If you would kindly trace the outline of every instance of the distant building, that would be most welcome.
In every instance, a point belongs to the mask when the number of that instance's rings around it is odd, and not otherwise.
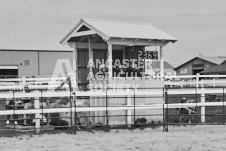
[[[29,50],[9,49],[0,49],[0,78],[20,77],[25,76],[30,77],[35,76],[39,76],[52,75],[56,65],[58,59],[69,59],[69,61],[72,67],[72,51],[70,50]],[[65,67],[61,67],[65,69],[65,74],[67,74],[66,71]]]
[[[0,78],[10,78],[26,76],[26,77],[41,76],[51,76],[53,73],[58,59],[65,59],[69,60],[70,65],[72,68],[72,59],[73,51],[71,50],[33,50],[11,49],[0,49]],[[152,66],[151,71],[153,75],[158,75],[160,72],[160,61],[152,61],[151,66]],[[165,61],[164,64],[164,74],[167,75],[174,75],[175,73],[176,72],[172,69],[175,68],[169,64],[169,63]],[[63,65],[62,67],[64,71],[65,75],[67,73],[66,69],[67,67]],[[81,56],[81,57],[83,61],[88,58],[86,57],[82,58],[84,57]],[[87,66],[81,66],[87,70],[88,70]],[[112,57],[116,57],[118,56],[114,56]],[[83,54],[78,53],[81,55]]]
[[[221,64],[225,62],[226,58],[226,57],[209,57],[199,56],[201,57],[196,57],[182,64],[175,68],[173,69],[176,71],[176,75],[197,75],[195,74],[200,73],[205,70],[210,69]]]
[[[201,72],[200,74],[207,75],[226,75],[226,61],[225,61],[219,65],[209,68]]]
[[[174,70],[174,67],[170,64],[168,62],[164,61],[164,75],[167,76],[172,76],[176,74]],[[160,61],[152,61],[152,71],[153,71],[155,75],[159,75],[160,73]]]

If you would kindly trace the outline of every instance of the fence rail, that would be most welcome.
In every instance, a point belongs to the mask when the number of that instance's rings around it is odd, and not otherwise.
[[[24,86],[27,85],[28,85],[30,89],[38,89],[36,90],[45,89],[52,89],[56,88],[63,82],[68,78],[66,77],[58,77],[52,76],[54,77],[34,78],[25,78],[27,77],[20,78],[2,79],[0,79],[0,90],[24,90]],[[67,88],[68,88],[68,85],[65,85],[62,87]]]
[[[226,75],[204,75],[196,74],[198,75],[193,75],[175,76],[168,76],[164,77],[166,81],[165,82],[165,86],[169,86],[172,87],[176,86],[183,87],[215,87],[219,86],[223,87],[226,86]]]
[[[222,87],[226,86],[226,75],[202,75],[196,74],[198,75],[194,75],[174,76],[166,76],[164,77],[165,81],[164,86],[174,87],[217,87],[221,86]],[[0,79],[0,90],[23,90],[24,85],[29,85],[30,88],[35,89],[53,89],[60,85],[63,81],[67,79],[67,77],[58,77],[54,76],[56,77],[48,77],[28,78],[24,77],[20,78],[2,79]],[[160,79],[163,77],[152,77],[155,79]],[[68,89],[68,85],[64,85],[63,87],[67,89]],[[71,78],[72,82],[73,85],[73,78]]]

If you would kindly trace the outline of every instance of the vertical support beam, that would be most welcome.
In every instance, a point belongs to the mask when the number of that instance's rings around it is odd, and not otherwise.
[[[112,78],[112,72],[113,74],[112,69],[112,61],[113,63],[112,58],[112,44],[110,43],[108,43],[108,59],[107,57],[108,61],[108,75],[109,73],[108,77],[111,78]]]
[[[68,42],[68,44],[72,49],[73,47],[73,57],[72,55],[73,63],[73,74],[72,72],[73,78],[73,92],[75,92],[76,91],[78,86],[77,83],[78,74],[77,67],[77,52],[78,54],[77,50],[78,52],[76,42]]]
[[[35,123],[36,133],[40,133],[40,115],[41,114],[37,113],[35,115]],[[34,103],[34,105],[35,109],[39,109],[40,107],[40,102],[39,98],[35,98]]]
[[[126,56],[125,51],[125,46],[123,46],[123,58],[124,60]]]
[[[38,59],[37,57],[38,63],[38,76],[40,76],[40,51],[36,52],[38,53]]]
[[[91,36],[88,36],[88,51],[89,59],[88,63],[89,67],[89,78],[92,79],[93,75],[93,73],[92,68],[94,64],[93,62],[93,58],[92,43]]]
[[[163,46],[160,46],[160,77],[163,78],[164,76],[164,66],[163,53]]]
[[[205,123],[205,106],[202,106],[201,109],[201,123]],[[205,103],[205,90],[206,89],[202,88],[201,98],[199,99],[201,99],[201,103]]]

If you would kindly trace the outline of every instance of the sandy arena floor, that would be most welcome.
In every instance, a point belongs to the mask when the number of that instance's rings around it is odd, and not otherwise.
[[[31,135],[26,135],[11,137],[0,137],[0,151],[31,151],[35,150],[40,151],[103,151],[125,151],[127,150],[148,151],[152,150],[157,151],[172,151],[170,150],[179,151],[188,151],[192,150],[199,151],[205,150],[206,151],[226,151],[226,126],[188,126],[186,127],[170,127],[168,133],[162,132],[162,128],[153,129],[149,128],[142,130],[137,129],[135,130],[111,130],[110,132],[94,131],[93,133],[89,132],[79,132],[76,134],[69,134],[63,133],[53,134]]]

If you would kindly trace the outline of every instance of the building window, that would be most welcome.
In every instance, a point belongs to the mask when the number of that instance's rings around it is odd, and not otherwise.
[[[204,67],[204,65],[202,64],[193,64],[193,69],[203,69]]]
[[[26,66],[30,65],[30,60],[24,60],[24,65]]]
[[[187,74],[187,68],[181,68],[180,71],[181,74]]]

